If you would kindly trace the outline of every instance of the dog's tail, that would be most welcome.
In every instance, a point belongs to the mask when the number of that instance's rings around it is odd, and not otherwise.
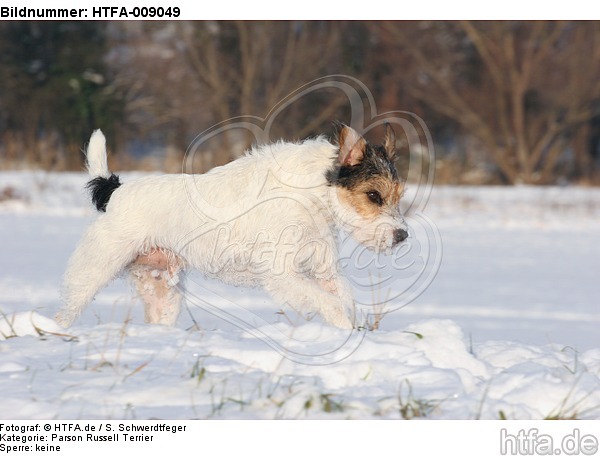
[[[117,175],[110,173],[108,169],[106,147],[106,140],[100,129],[94,131],[90,139],[86,154],[87,168],[91,179],[86,186],[91,191],[92,201],[98,211],[104,212],[112,194],[121,184]]]

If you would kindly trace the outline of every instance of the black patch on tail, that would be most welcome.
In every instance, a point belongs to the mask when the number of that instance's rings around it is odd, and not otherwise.
[[[95,205],[98,211],[106,212],[106,207],[112,194],[121,184],[118,175],[112,174],[108,178],[102,177],[97,177],[91,180],[87,183],[86,188],[90,190],[93,204]]]

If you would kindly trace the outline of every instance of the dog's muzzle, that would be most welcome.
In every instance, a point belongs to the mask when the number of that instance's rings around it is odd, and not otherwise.
[[[406,230],[402,229],[395,229],[393,233],[394,244],[398,244],[402,242],[406,239],[408,238],[408,233]]]

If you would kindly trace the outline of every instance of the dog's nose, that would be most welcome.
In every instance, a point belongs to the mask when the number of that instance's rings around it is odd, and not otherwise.
[[[394,240],[396,244],[401,242],[405,240],[408,236],[408,232],[402,229],[396,229],[394,232]]]

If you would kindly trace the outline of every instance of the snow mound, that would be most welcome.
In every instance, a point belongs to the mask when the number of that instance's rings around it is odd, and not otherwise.
[[[3,392],[11,401],[11,407],[0,407],[0,418],[57,418],[115,419],[254,418],[365,419],[372,418],[485,419],[600,418],[600,351],[595,349],[581,354],[555,346],[532,346],[502,341],[471,344],[455,322],[448,320],[424,320],[403,329],[363,333],[364,337],[354,352],[342,360],[330,364],[299,362],[274,349],[269,343],[238,328],[188,331],[182,329],[124,323],[72,328],[70,336],[54,335],[42,338],[10,338],[0,346],[0,371],[8,373],[3,381]],[[288,329],[314,338],[315,343],[339,342],[346,338],[339,330],[308,322],[302,327]],[[291,344],[296,354],[302,351],[301,344]],[[26,315],[16,319],[27,322]],[[266,334],[267,328],[256,328]]]
[[[10,315],[2,315],[0,318],[0,340],[31,335],[36,336],[42,335],[46,333],[59,333],[63,331],[61,327],[53,320],[43,316],[36,312],[32,311],[28,312],[15,313]]]

